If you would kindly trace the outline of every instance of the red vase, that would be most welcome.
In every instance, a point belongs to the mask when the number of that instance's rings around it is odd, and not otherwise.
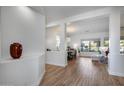
[[[10,45],[10,54],[13,59],[17,59],[21,57],[22,53],[22,45],[19,43],[14,43]]]

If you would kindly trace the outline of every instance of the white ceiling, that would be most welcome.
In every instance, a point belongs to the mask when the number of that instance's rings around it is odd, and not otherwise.
[[[87,33],[102,32],[108,32],[109,30],[109,18],[107,17],[103,17],[99,18],[95,18],[84,20],[82,20],[75,22],[72,23],[67,26],[67,34],[68,36],[78,34]],[[123,30],[124,28],[124,14],[121,14],[121,21],[120,19],[121,26],[121,30],[123,26]]]
[[[47,19],[47,23],[49,23],[63,19],[67,17],[69,17],[80,14],[86,12],[98,9],[103,8],[105,7],[103,6],[47,6],[45,7],[44,7],[46,14]]]
[[[100,32],[104,32],[109,30],[109,18],[105,17],[103,18],[99,18],[91,19],[80,21],[74,22],[68,25],[67,30],[67,34],[70,35],[76,34],[89,33]]]
[[[41,14],[45,15],[45,11],[44,7],[40,6],[27,6],[29,7],[35,11],[40,13]]]
[[[103,6],[43,6],[41,7],[37,6],[33,7],[35,6],[31,7],[36,10],[37,11],[38,11],[46,16],[47,22],[47,24],[55,21],[61,20],[65,18],[80,14],[86,12],[102,8],[106,8]],[[101,18],[96,18],[84,20],[79,21],[75,22],[72,23],[68,25],[67,31],[68,35],[78,34],[85,33],[101,31],[109,31],[109,19],[107,17],[103,17]],[[124,27],[124,15],[121,15],[121,27]]]

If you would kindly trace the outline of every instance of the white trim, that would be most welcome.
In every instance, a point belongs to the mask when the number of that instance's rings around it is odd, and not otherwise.
[[[38,86],[42,80],[45,73],[45,69],[39,78],[35,83],[31,84],[31,86]]]
[[[111,71],[108,69],[109,76],[110,75],[119,76],[120,77],[124,77],[124,73],[116,72]]]
[[[45,64],[51,65],[63,67],[66,67],[68,65],[66,64],[57,64],[51,63],[47,63]]]

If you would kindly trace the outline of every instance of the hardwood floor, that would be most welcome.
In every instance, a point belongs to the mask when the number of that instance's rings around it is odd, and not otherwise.
[[[84,58],[82,57],[75,60],[68,62],[69,64],[65,68],[57,66],[50,65],[46,65],[46,72],[44,77],[41,83],[39,84],[42,86],[90,86],[88,85],[97,86],[108,86],[112,85],[110,86],[116,85],[116,86],[120,85],[124,85],[124,77],[110,76],[109,74],[108,76],[107,67],[105,64],[101,64],[96,62],[91,62],[91,59],[89,58]]]

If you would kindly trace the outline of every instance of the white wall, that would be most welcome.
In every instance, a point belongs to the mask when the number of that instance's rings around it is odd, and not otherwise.
[[[19,7],[13,6],[15,7],[1,7],[1,12],[0,19],[2,29],[0,29],[1,35],[1,37],[0,38],[2,47],[0,47],[1,49],[0,69],[0,85],[37,85],[40,81],[42,78],[45,71],[45,18],[44,16],[28,7]],[[22,44],[23,48],[22,56],[20,59],[14,60],[10,57],[9,48],[10,48],[10,44],[14,42],[18,42]]]
[[[45,57],[41,55],[41,56],[34,55],[36,56],[31,56],[24,58],[22,58],[18,60],[5,60],[1,62],[3,63],[0,63],[0,85],[24,85],[22,86],[27,85],[38,85],[41,80],[43,77],[45,71],[44,66],[44,61],[42,57]]]
[[[59,35],[59,37],[61,33],[60,32],[61,30],[59,26],[57,26],[53,27],[47,28],[46,33],[46,48],[53,50],[57,50],[56,45],[56,35]]]
[[[64,53],[66,52],[58,51],[48,51],[46,54],[47,59],[46,60],[47,65],[48,64],[55,65],[59,66],[64,67],[67,65],[67,60],[66,55],[68,55]]]
[[[45,44],[42,41],[44,37],[44,32],[43,32],[45,29],[45,23],[44,25],[45,20],[44,16],[34,11],[28,7],[2,7],[1,10],[2,33],[2,58],[6,58],[10,57],[9,50],[10,44],[14,42],[20,42],[22,44],[23,48],[23,56],[32,54],[36,53],[40,53],[45,50],[43,48]]]
[[[46,56],[46,63],[49,64],[56,65],[64,67],[67,65],[67,60],[66,45],[66,25],[65,24],[61,24],[61,25],[53,27],[47,28],[46,35],[46,48],[53,50],[51,51],[47,51]],[[57,34],[60,38],[60,45],[59,50],[57,50],[56,45],[56,36]]]
[[[1,24],[1,20],[0,22],[0,39],[2,39],[2,31]],[[1,51],[2,43],[1,44],[2,40],[0,40],[0,51]],[[0,21],[1,19],[1,6],[0,8]],[[0,53],[0,60],[1,58],[1,52]]]

